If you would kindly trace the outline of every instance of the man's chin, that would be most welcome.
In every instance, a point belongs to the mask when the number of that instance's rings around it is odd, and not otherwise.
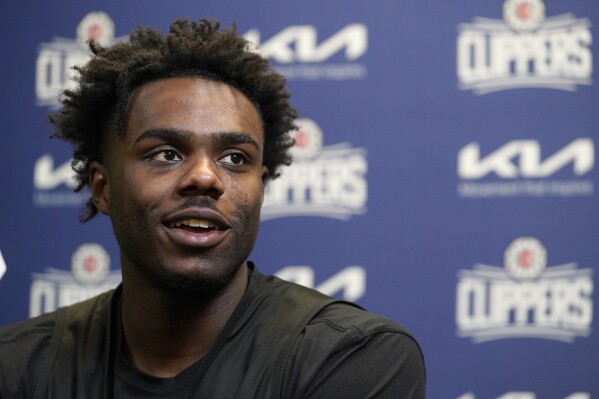
[[[190,274],[178,273],[171,270],[158,270],[157,282],[162,289],[176,295],[190,295],[197,298],[200,297],[207,299],[213,298],[227,288],[233,281],[241,265],[236,267],[229,267],[222,269],[217,273],[192,273]]]

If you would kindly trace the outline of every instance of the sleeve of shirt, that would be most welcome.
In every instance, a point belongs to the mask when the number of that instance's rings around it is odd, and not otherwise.
[[[41,373],[43,361],[52,337],[54,322],[54,314],[46,314],[36,318],[1,328],[0,333],[0,399],[19,398],[30,398],[34,396],[35,384]]]
[[[401,327],[383,318],[368,318],[365,322],[356,324],[337,319],[322,319],[310,325],[297,343],[292,362],[287,367],[287,393],[281,397],[309,399],[341,398],[348,399],[381,398],[424,399],[426,379],[423,354],[416,340]]]

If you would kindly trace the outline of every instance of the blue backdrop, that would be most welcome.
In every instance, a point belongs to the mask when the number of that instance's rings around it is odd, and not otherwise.
[[[151,25],[164,32],[173,18],[213,16],[227,26],[236,21],[239,29],[288,78],[292,99],[301,114],[301,129],[297,134],[296,163],[268,188],[260,237],[252,256],[260,269],[353,301],[406,325],[418,338],[426,355],[429,398],[582,399],[599,397],[599,338],[596,333],[594,280],[599,256],[599,213],[595,151],[599,133],[599,90],[594,80],[593,64],[598,56],[593,23],[599,20],[599,3],[586,0],[534,0],[312,1],[159,1],[26,0],[0,3],[1,95],[0,220],[0,325],[11,323],[87,297],[118,284],[120,278],[118,252],[109,221],[103,216],[83,225],[77,222],[83,196],[70,192],[70,147],[47,138],[51,128],[43,114],[56,109],[56,94],[69,85],[70,66],[82,63],[89,55],[82,43],[92,36],[107,43],[121,39],[136,25]]]

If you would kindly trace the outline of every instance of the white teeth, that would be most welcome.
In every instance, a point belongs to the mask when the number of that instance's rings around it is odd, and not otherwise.
[[[171,222],[171,227],[176,227],[187,226],[197,228],[214,228],[218,227],[215,224],[208,220],[202,219],[186,219],[178,222],[172,223]]]

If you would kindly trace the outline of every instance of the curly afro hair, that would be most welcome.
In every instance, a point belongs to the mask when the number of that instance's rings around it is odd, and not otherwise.
[[[205,19],[196,22],[183,19],[173,22],[166,36],[150,28],[138,27],[129,35],[129,42],[116,44],[105,48],[92,41],[90,47],[94,55],[85,66],[75,68],[78,72],[78,87],[74,90],[66,90],[61,98],[62,107],[60,112],[47,116],[55,126],[52,136],[74,144],[73,169],[76,173],[76,193],[87,187],[90,162],[102,160],[106,137],[115,129],[120,138],[124,135],[128,100],[134,89],[151,81],[173,77],[197,76],[226,83],[244,93],[256,107],[262,119],[264,132],[264,145],[263,164],[268,168],[271,178],[277,177],[280,165],[289,165],[292,160],[287,150],[294,144],[288,132],[295,128],[294,120],[297,116],[296,110],[289,104],[289,94],[285,88],[285,78],[270,68],[267,59],[252,51],[250,43],[238,34],[235,25],[230,28],[221,30],[218,22]],[[92,218],[98,211],[90,198],[80,218],[83,223]]]

